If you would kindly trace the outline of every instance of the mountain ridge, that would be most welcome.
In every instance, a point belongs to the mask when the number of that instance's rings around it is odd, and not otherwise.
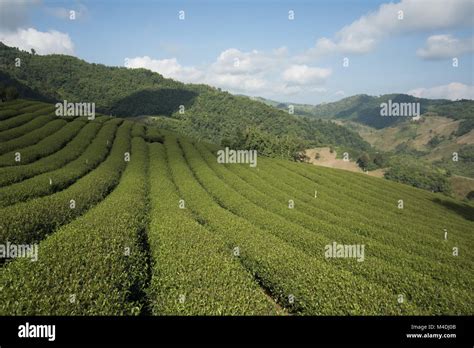
[[[253,99],[281,109],[288,109],[289,105],[293,105],[295,113],[300,115],[324,119],[347,119],[379,129],[391,126],[406,120],[402,117],[380,117],[380,104],[385,103],[389,101],[401,103],[420,103],[420,108],[421,114],[425,114],[430,113],[454,119],[467,121],[464,126],[466,129],[465,134],[473,128],[473,121],[468,121],[474,119],[474,100],[464,99],[453,101],[445,99],[436,99],[420,98],[402,93],[391,93],[378,96],[373,96],[365,94],[359,94],[343,98],[338,101],[314,105],[308,104],[302,104],[287,102],[279,102],[259,97]]]

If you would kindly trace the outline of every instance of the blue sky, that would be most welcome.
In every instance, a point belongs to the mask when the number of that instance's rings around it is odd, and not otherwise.
[[[133,68],[144,67],[183,82],[206,83],[237,93],[271,98],[275,100],[301,102],[314,104],[336,100],[359,93],[375,95],[398,92],[433,98],[474,98],[473,75],[473,35],[474,1],[457,0],[448,3],[437,0],[365,1],[348,0],[324,1],[273,1],[267,0],[217,1],[213,0],[173,1],[44,1],[32,0],[21,3],[2,0],[1,5],[3,27],[0,23],[0,40],[23,49],[35,48],[40,54],[59,53],[71,54],[90,62]],[[70,10],[75,10],[76,20],[70,20]],[[178,13],[185,10],[185,20],[180,20]],[[349,66],[343,67],[343,58],[348,58]],[[453,57],[458,59],[458,66],[453,68]],[[294,20],[289,19],[290,10],[294,10]]]

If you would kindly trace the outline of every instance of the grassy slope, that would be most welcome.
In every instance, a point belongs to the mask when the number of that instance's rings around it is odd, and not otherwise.
[[[383,151],[391,151],[404,142],[412,148],[421,151],[430,151],[430,159],[440,159],[439,155],[434,154],[435,150],[443,154],[444,149],[453,145],[458,148],[463,144],[474,143],[474,140],[465,135],[461,138],[455,137],[450,141],[445,141],[436,146],[434,149],[428,145],[429,140],[435,136],[448,138],[458,128],[460,121],[454,120],[445,117],[433,116],[423,118],[423,122],[417,123],[414,122],[381,129],[375,129],[371,127],[351,122],[345,122],[349,127],[354,127],[364,139],[377,148]],[[456,143],[459,138],[460,144]]]
[[[394,151],[401,155],[406,155],[407,149],[413,151],[413,156],[417,157],[439,166],[449,168],[450,171],[461,176],[471,176],[473,171],[472,164],[457,162],[452,162],[452,157],[454,152],[459,153],[460,149],[467,145],[474,144],[474,130],[460,136],[456,134],[458,128],[461,121],[445,117],[435,116],[431,116],[422,118],[422,122],[416,122],[404,123],[381,129],[377,129],[351,121],[339,121],[339,123],[350,127],[359,133],[361,137],[377,149],[384,151]],[[439,143],[430,145],[430,141],[436,137],[440,139]],[[396,150],[400,146],[404,146],[403,150]],[[460,191],[454,188],[455,192],[459,193]]]

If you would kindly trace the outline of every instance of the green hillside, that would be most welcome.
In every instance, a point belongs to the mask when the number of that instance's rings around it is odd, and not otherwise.
[[[115,117],[101,116],[90,122],[85,118],[63,119],[52,115],[52,105],[24,100],[15,100],[0,104],[0,245],[39,243],[37,261],[17,257],[0,264],[0,315],[392,315],[474,315],[474,252],[474,206],[437,194],[365,175],[261,156],[255,169],[246,164],[220,164],[216,159],[217,146],[194,140],[154,126]],[[364,254],[333,258],[328,257],[327,250],[333,243],[363,247]]]
[[[280,103],[262,98],[253,98],[266,104],[274,106],[286,111],[289,105],[294,105],[295,114],[323,119],[330,119],[351,120],[378,129],[397,125],[398,124],[409,122],[405,117],[380,117],[380,105],[389,101],[403,103],[420,103],[420,113],[447,117],[456,120],[462,120],[458,134],[459,136],[467,133],[474,128],[474,101],[468,100],[448,101],[450,100],[419,98],[404,94],[389,94],[378,96],[378,97],[362,94],[344,98],[335,102],[325,103],[317,105],[290,103]]]
[[[289,103],[281,103],[261,98],[251,98],[286,111],[291,104],[296,115],[321,119],[329,119],[358,133],[372,148],[361,151],[345,147],[339,148],[339,153],[347,152],[365,169],[371,170],[383,168],[385,178],[397,181],[436,192],[440,191],[458,196],[462,193],[463,199],[470,200],[470,190],[465,188],[460,191],[455,187],[460,187],[452,175],[474,178],[474,167],[470,150],[474,144],[474,100],[460,100],[456,101],[424,99],[402,94],[389,94],[376,97],[365,95],[358,95],[342,99],[336,102],[313,105]],[[380,117],[380,104],[390,101],[402,103],[420,103],[420,118],[414,122],[411,117]],[[458,161],[453,161],[454,153],[458,153]]]
[[[124,67],[109,67],[99,64],[91,64],[74,57],[63,55],[35,55],[5,45],[0,42],[0,56],[3,62],[0,66],[0,86],[15,86],[21,97],[39,99],[46,101],[95,102],[97,110],[107,115],[134,116],[161,116],[159,125],[179,133],[216,143],[227,143],[252,146],[246,143],[247,138],[257,138],[261,148],[268,154],[279,157],[296,158],[299,151],[309,146],[332,145],[348,147],[361,151],[369,149],[370,145],[355,132],[332,123],[296,117],[280,110],[242,96],[237,96],[206,85],[184,84],[145,69],[128,69]],[[21,68],[15,66],[15,58],[20,58]]]

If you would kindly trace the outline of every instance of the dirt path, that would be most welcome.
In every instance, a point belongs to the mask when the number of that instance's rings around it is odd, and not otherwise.
[[[314,148],[305,150],[305,154],[309,157],[309,162],[315,165],[340,169],[351,171],[353,172],[364,173],[364,172],[355,162],[351,161],[345,161],[341,159],[336,159],[336,150],[331,154],[329,147],[323,147],[319,148]],[[378,169],[373,171],[368,172],[368,175],[378,177],[383,177],[384,171],[383,169]],[[320,158],[316,159],[316,154],[319,153],[319,157]]]

